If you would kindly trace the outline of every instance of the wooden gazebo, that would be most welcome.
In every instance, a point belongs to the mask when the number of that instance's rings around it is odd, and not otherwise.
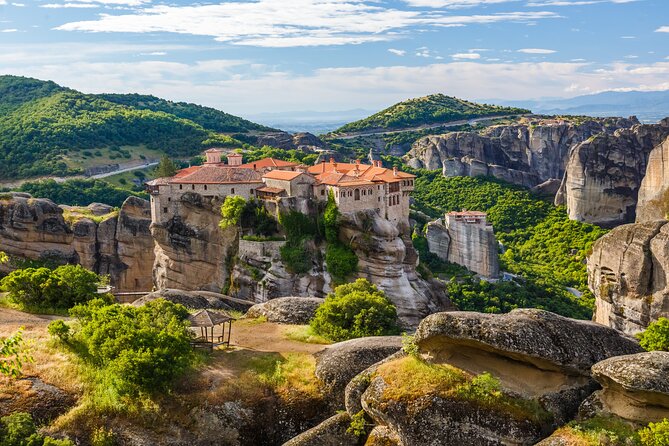
[[[230,340],[233,317],[225,313],[206,310],[202,310],[188,317],[192,328],[200,328],[200,336],[194,339],[191,343],[195,348],[207,348],[212,349],[217,346],[224,345],[229,346]],[[216,337],[216,327],[221,326],[220,334]],[[228,325],[226,340],[226,324]]]

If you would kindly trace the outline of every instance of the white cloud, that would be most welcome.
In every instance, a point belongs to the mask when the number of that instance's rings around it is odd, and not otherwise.
[[[447,27],[504,22],[518,22],[525,23],[538,20],[560,18],[556,13],[544,11],[528,12],[515,12],[481,15],[448,15],[444,13],[391,9],[371,0],[294,0],[287,2],[276,0],[259,0],[253,2],[247,0],[207,5],[175,6],[160,5],[143,8],[119,15],[101,14],[97,20],[66,23],[55,29],[66,31],[141,33],[164,32],[214,37],[217,41],[264,47],[282,47],[355,44],[391,40],[401,37],[400,33],[410,27]]]
[[[69,8],[97,8],[101,5],[86,3],[51,3],[47,4],[43,4],[39,7],[52,9]]]
[[[527,6],[534,7],[557,6],[579,6],[596,4],[607,3],[622,4],[636,2],[641,0],[545,0],[541,1],[531,1],[527,3]]]
[[[477,53],[455,53],[457,54],[452,54],[451,57],[455,60],[473,60],[480,59],[481,55]]]
[[[533,48],[527,48],[523,49],[520,49],[516,51],[520,53],[531,54],[552,54],[557,52],[554,50],[547,49]]]
[[[18,32],[18,29],[13,29],[14,28],[10,29],[4,29],[0,30],[1,33],[13,33]]]
[[[632,40],[630,39],[636,39],[636,36],[622,36],[619,38],[624,39]]]
[[[655,31],[656,32],[665,33],[669,33],[669,26],[662,26]]]
[[[167,52],[161,51],[155,51],[151,52],[147,52],[139,53],[140,56],[164,56],[168,54]]]
[[[406,53],[406,51],[392,48],[391,48],[387,51],[398,56],[404,56]]]
[[[461,8],[478,6],[492,4],[507,3],[513,1],[520,1],[518,0],[404,0],[409,6],[422,7],[440,8],[444,7],[449,8]]]

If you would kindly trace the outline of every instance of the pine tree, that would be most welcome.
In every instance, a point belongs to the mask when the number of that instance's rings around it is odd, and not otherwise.
[[[156,169],[156,177],[159,178],[167,177],[171,177],[175,175],[177,171],[177,167],[173,161],[166,155],[163,155],[159,164]]]

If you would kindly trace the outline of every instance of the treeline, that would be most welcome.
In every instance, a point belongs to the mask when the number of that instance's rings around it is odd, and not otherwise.
[[[44,180],[33,182],[27,182],[18,188],[18,191],[30,193],[33,197],[40,198],[47,198],[58,204],[74,206],[86,206],[95,202],[107,204],[119,208],[128,197],[133,196],[148,199],[148,194],[141,192],[135,192],[125,189],[118,188],[102,180],[82,179],[73,179],[60,183],[53,180]]]
[[[448,122],[481,117],[529,113],[529,110],[485,104],[480,104],[440,94],[436,94],[424,97],[412,99],[396,104],[369,117],[346,125],[340,128],[335,132],[351,132],[375,129],[399,128]]]

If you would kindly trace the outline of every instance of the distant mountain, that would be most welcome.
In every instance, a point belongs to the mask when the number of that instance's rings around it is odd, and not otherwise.
[[[440,94],[434,94],[401,102],[364,119],[347,124],[340,128],[335,132],[355,132],[371,130],[394,129],[445,123],[482,117],[529,113],[530,111],[522,108],[495,106],[497,105],[480,104]]]
[[[307,132],[318,135],[330,132],[350,122],[364,118],[375,112],[373,110],[361,109],[350,109],[352,110],[330,111],[315,111],[311,110],[274,113],[261,113],[248,116],[252,120],[272,127],[279,128],[292,133]]]
[[[60,86],[52,82],[13,76],[0,76],[0,180],[48,175],[66,176],[79,173],[88,165],[147,158],[142,150],[154,157],[161,152],[176,157],[190,157],[211,146],[238,146],[242,144],[237,138],[244,138],[245,133],[274,130],[217,110],[192,104],[171,102],[151,96],[133,95],[90,95]]]
[[[651,123],[656,122],[669,115],[669,90],[662,91],[640,91],[618,92],[611,91],[565,99],[546,99],[522,101],[494,101],[503,105],[530,108],[536,113],[555,115],[559,114],[582,115],[599,117],[620,116],[625,117],[635,115],[643,122]]]

